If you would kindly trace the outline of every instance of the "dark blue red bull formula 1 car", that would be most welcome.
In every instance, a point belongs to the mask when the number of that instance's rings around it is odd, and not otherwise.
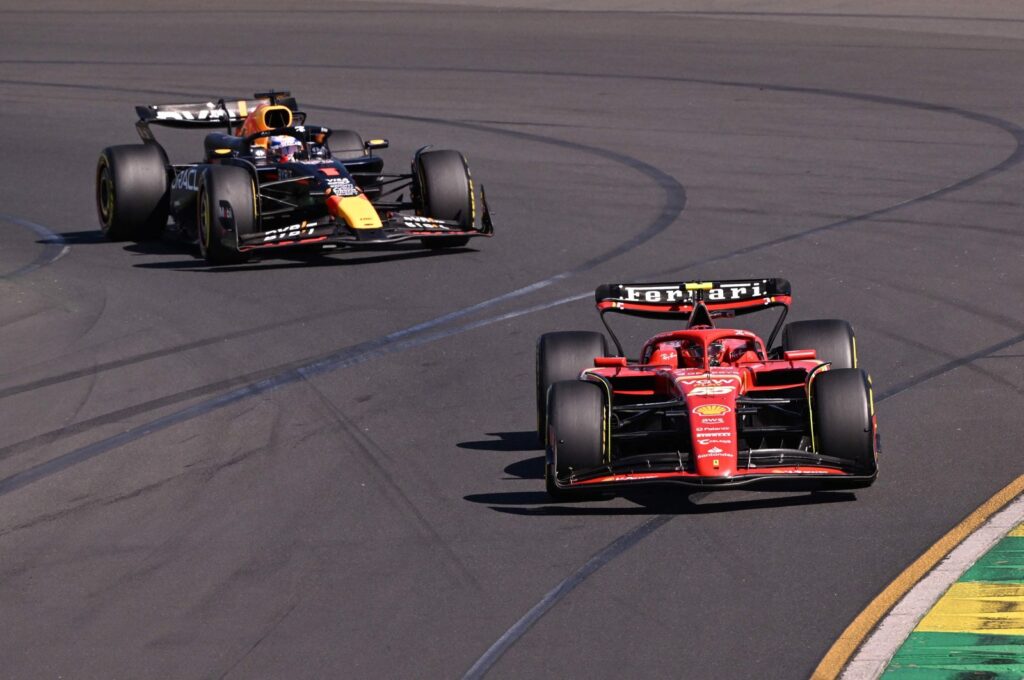
[[[857,366],[856,344],[850,323],[834,319],[793,322],[783,326],[791,299],[790,282],[779,278],[701,282],[600,285],[596,292],[597,307],[615,346],[611,351],[603,334],[584,331],[553,332],[540,337],[537,350],[537,429],[546,446],[546,487],[557,498],[644,485],[679,484],[706,490],[752,486],[768,489],[847,489],[871,486],[877,475],[878,437],[869,375]],[[684,328],[658,334],[646,341],[637,358],[627,358],[605,318],[610,312],[654,319],[686,321]],[[770,308],[782,309],[767,342],[751,331],[717,327],[716,319]],[[781,344],[773,344],[781,329]]]
[[[494,234],[482,187],[480,224],[476,224],[476,199],[468,166],[461,152],[421,148],[414,156],[410,174],[384,174],[382,159],[372,153],[389,145],[386,139],[364,141],[356,132],[304,124],[306,117],[288,92],[263,92],[250,99],[191,104],[139,106],[136,127],[143,143],[108,147],[101,153],[96,170],[96,202],[101,229],[111,240],[157,238],[169,227],[186,241],[197,243],[203,256],[214,264],[236,262],[257,251],[292,246],[359,247],[419,239],[426,248],[462,247],[473,237]],[[183,165],[172,164],[151,131],[154,125],[187,129],[224,128],[205,136],[203,161]]]

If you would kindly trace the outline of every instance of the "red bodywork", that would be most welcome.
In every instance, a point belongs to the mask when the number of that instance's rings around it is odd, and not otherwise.
[[[840,460],[815,453],[810,394],[813,379],[830,368],[811,350],[770,351],[762,339],[748,330],[715,328],[710,317],[735,310],[752,311],[770,306],[789,307],[790,295],[756,294],[754,299],[705,304],[699,297],[670,302],[662,299],[650,304],[632,300],[644,293],[643,287],[633,292],[619,284],[619,299],[606,299],[613,287],[598,289],[598,310],[661,318],[692,313],[700,305],[708,323],[693,324],[687,329],[658,334],[645,343],[638,362],[619,357],[594,357],[594,367],[583,370],[579,379],[602,384],[608,397],[604,465],[557,480],[557,488],[612,487],[648,483],[676,483],[708,489],[749,485],[781,488],[856,488],[871,485],[876,475],[850,469]],[[633,433],[626,424],[653,413],[663,429],[668,422],[681,430],[641,428]],[[660,444],[646,446],[647,440],[660,437]],[[639,445],[638,450],[621,450],[631,445]]]
[[[747,468],[739,461],[739,441],[737,429],[737,398],[744,395],[804,388],[806,375],[821,365],[812,352],[801,353],[803,359],[767,360],[763,341],[751,332],[728,329],[703,329],[672,332],[656,336],[646,343],[642,356],[647,358],[646,364],[621,367],[587,369],[585,376],[601,377],[613,387],[613,397],[647,397],[653,399],[683,398],[689,412],[692,470],[641,473],[611,474],[580,481],[586,485],[642,480],[697,479],[729,479],[753,475],[786,474],[845,474],[841,469],[822,466],[793,465]],[[677,367],[660,355],[657,348],[674,341],[689,341],[704,347],[723,341],[736,340],[749,342],[758,348],[733,359],[720,360],[717,366],[708,365],[711,358],[706,351],[702,367]],[[759,386],[757,375],[783,370],[801,375],[801,379],[788,383]],[[615,389],[623,381],[650,381],[650,389]]]

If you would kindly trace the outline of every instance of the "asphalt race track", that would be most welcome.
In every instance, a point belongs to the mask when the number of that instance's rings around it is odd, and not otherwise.
[[[806,678],[841,631],[903,568],[957,522],[1020,473],[1024,371],[1024,231],[1021,218],[1024,143],[1024,12],[980,15],[991,3],[891,3],[901,18],[881,16],[876,3],[829,18],[762,11],[731,13],[712,0],[679,12],[649,12],[659,5],[565,2],[572,11],[385,3],[328,4],[99,2],[88,12],[69,0],[33,4],[4,1],[0,16],[0,109],[5,126],[0,216],[0,678],[317,678],[587,677]],[[883,445],[879,482],[854,494],[668,494],[558,505],[544,494],[533,416],[534,340],[546,330],[600,329],[590,293],[601,282],[752,276],[789,277],[796,297],[791,319],[841,316],[855,325],[861,363],[873,374]],[[239,96],[272,87],[291,89],[313,122],[391,139],[386,163],[402,171],[419,145],[460,149],[488,193],[498,236],[439,254],[412,247],[268,259],[211,269],[189,249],[172,243],[110,243],[99,236],[93,201],[93,164],[104,145],[135,142],[133,105]],[[177,161],[197,159],[202,135],[159,131]]]

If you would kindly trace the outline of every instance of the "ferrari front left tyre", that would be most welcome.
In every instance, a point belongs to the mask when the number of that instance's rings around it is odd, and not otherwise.
[[[133,144],[107,147],[102,151],[97,164],[96,177],[96,202],[101,231],[110,241],[131,240],[140,241],[159,237],[168,222],[170,186],[167,162],[162,150],[154,144]]]
[[[852,369],[833,369],[819,373],[812,381],[811,402],[815,443],[817,453],[846,460],[857,474],[872,474],[876,471],[875,444],[875,430],[869,379],[865,370]]]

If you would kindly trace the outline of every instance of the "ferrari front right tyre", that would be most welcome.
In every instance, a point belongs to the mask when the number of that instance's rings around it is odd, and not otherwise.
[[[166,158],[160,148],[154,144],[133,144],[107,147],[102,151],[97,163],[96,176],[96,202],[101,231],[109,239],[114,241],[127,240],[140,241],[159,237],[168,221],[170,188],[169,173]]]
[[[548,390],[555,382],[577,379],[583,370],[594,366],[594,358],[608,355],[607,343],[604,336],[600,333],[588,331],[559,331],[543,334],[538,340],[536,354],[536,404],[538,437],[543,444],[546,434],[546,402]]]
[[[855,338],[852,327],[847,321],[836,319],[821,319],[793,322],[785,325],[782,336],[783,350],[815,349],[818,361],[831,362],[833,369],[848,369],[857,367]]]
[[[549,425],[546,447],[546,488],[553,497],[560,498],[567,496],[555,485],[555,477],[598,467],[602,465],[606,400],[604,391],[599,384],[577,380],[556,382],[550,389],[547,396],[547,409]]]

